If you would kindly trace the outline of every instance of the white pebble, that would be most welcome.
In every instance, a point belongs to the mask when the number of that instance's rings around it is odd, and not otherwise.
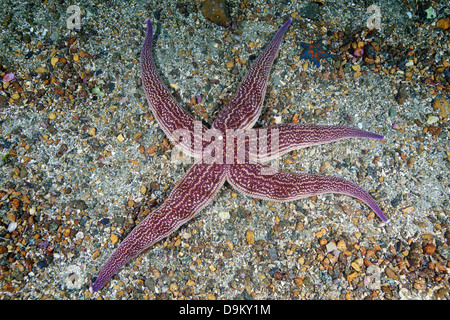
[[[80,231],[76,234],[75,239],[75,240],[79,240],[84,238],[84,233]]]
[[[335,243],[333,242],[329,242],[329,244],[328,242],[326,246],[327,252],[327,253],[331,252],[338,249],[337,248],[337,247]]]
[[[17,227],[17,223],[15,222],[11,222],[8,226],[9,227],[7,229],[9,233],[12,233]]]
[[[230,218],[230,213],[228,212],[219,212],[218,216],[219,214],[219,216],[222,220],[226,220]]]

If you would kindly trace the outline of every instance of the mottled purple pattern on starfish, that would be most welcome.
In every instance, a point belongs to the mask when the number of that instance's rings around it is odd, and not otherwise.
[[[92,291],[96,291],[103,287],[108,280],[124,265],[131,259],[144,250],[152,245],[156,242],[172,233],[176,230],[183,224],[190,219],[205,206],[206,206],[223,184],[225,180],[225,168],[217,165],[194,164],[176,186],[172,191],[166,201],[157,209],[150,214],[137,226],[132,231],[112,254],[103,267],[92,287]]]
[[[290,18],[278,31],[270,43],[253,63],[249,69],[244,79],[238,88],[235,94],[231,100],[221,111],[213,123],[212,128],[222,130],[233,128],[247,129],[252,127],[256,122],[259,117],[265,94],[269,75],[271,67],[278,51],[284,34],[286,30],[292,21]]]
[[[141,67],[142,85],[152,112],[158,123],[169,139],[188,155],[194,156],[194,149],[193,145],[195,140],[194,132],[201,134],[207,129],[202,125],[200,130],[194,130],[196,121],[187,111],[178,104],[162,81],[156,69],[152,56],[152,26],[149,20],[147,20],[147,32],[141,52]],[[190,135],[189,139],[182,140],[177,134],[183,131]]]
[[[260,164],[251,165],[247,164],[240,165],[230,166],[227,175],[227,181],[236,189],[243,193],[256,198],[282,202],[296,200],[302,198],[320,194],[331,193],[345,194],[359,199],[365,202],[384,221],[388,220],[372,197],[365,190],[353,183],[341,178],[314,174],[300,174],[278,171],[273,174],[266,174],[271,168]]]
[[[384,139],[384,136],[352,127],[324,125],[316,125],[304,124],[291,123],[268,126],[268,127],[253,129],[256,131],[257,143],[258,149],[261,144],[272,146],[272,136],[276,131],[278,142],[277,147],[273,150],[267,147],[267,153],[261,153],[259,148],[257,155],[251,154],[252,157],[258,156],[259,162],[265,162],[276,158],[290,151],[315,145],[328,143],[340,140],[346,138],[359,138]],[[260,142],[262,136],[265,141]]]
[[[124,240],[105,263],[92,287],[93,292],[101,289],[116,271],[142,251],[173,232],[206,206],[226,180],[239,191],[254,197],[276,201],[289,201],[304,197],[326,193],[337,193],[346,194],[364,201],[383,221],[387,219],[372,197],[364,190],[358,186],[341,178],[324,176],[315,174],[300,174],[281,172],[272,167],[258,163],[244,162],[240,164],[236,160],[240,154],[252,154],[250,144],[239,144],[234,137],[229,138],[226,133],[230,130],[238,129],[247,136],[247,142],[255,142],[258,147],[276,140],[278,148],[271,148],[257,160],[269,160],[291,150],[319,144],[327,143],[345,138],[361,138],[382,139],[383,136],[354,128],[331,126],[318,126],[302,124],[285,124],[255,129],[251,129],[261,111],[270,69],[277,53],[283,36],[291,21],[290,18],[277,33],[258,59],[254,62],[232,100],[220,113],[213,125],[214,132],[222,136],[217,140],[225,158],[229,156],[226,144],[231,142],[232,163],[219,163],[221,152],[207,164],[202,158],[194,164],[172,191],[166,201],[142,221]],[[205,142],[204,135],[211,133],[184,110],[172,97],[156,71],[151,54],[152,30],[151,23],[147,21],[147,33],[141,53],[142,83],[151,109],[160,126],[171,140],[187,153],[196,156],[203,154],[214,144]],[[178,134],[180,130],[186,132],[191,139],[180,141]],[[199,153],[192,143],[197,139],[201,139]],[[263,143],[263,132],[265,136]]]

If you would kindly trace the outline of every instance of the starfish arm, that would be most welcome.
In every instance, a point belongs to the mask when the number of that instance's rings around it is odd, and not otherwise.
[[[370,132],[351,127],[339,126],[302,124],[290,123],[286,124],[275,125],[262,128],[252,129],[256,131],[256,134],[252,135],[250,139],[256,139],[255,148],[250,148],[250,156],[254,159],[260,162],[265,162],[276,158],[290,151],[315,145],[328,143],[346,138],[359,138],[384,139],[384,136]],[[255,150],[258,154],[254,154]]]
[[[293,19],[289,19],[278,31],[270,43],[250,67],[244,79],[238,88],[231,101],[223,108],[214,122],[211,128],[222,130],[236,128],[244,129],[251,128],[257,120],[260,114],[265,95],[267,83],[271,67],[278,51],[284,34]]]
[[[190,156],[194,156],[194,133],[200,136],[206,129],[200,122],[195,120],[186,110],[179,105],[170,93],[157,72],[152,55],[152,26],[150,20],[147,20],[147,31],[140,57],[142,83],[148,102],[153,114],[161,128],[170,140]],[[194,130],[196,122],[200,126],[201,130]]]
[[[137,226],[132,231],[112,254],[102,268],[97,278],[92,287],[92,291],[96,291],[102,288],[111,277],[124,265],[131,259],[144,250],[163,238],[168,236],[189,220],[212,200],[213,197],[223,184],[225,180],[225,171],[223,167],[216,165],[198,164],[194,164],[188,171],[182,179],[173,190],[165,202],[148,216]]]
[[[230,167],[227,176],[227,181],[237,190],[245,194],[256,198],[275,201],[290,201],[319,194],[332,193],[345,194],[359,199],[364,202],[385,222],[388,220],[369,193],[357,185],[342,178],[312,174],[300,174],[278,171],[274,172],[272,167],[259,164],[244,164]]]

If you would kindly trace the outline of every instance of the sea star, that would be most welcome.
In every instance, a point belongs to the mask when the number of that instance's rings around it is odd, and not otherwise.
[[[303,42],[300,42],[300,44],[304,49],[302,53],[301,52],[300,57],[304,59],[308,59],[312,62],[314,63],[317,68],[320,67],[320,60],[322,59],[331,58],[332,56],[328,53],[323,50],[321,44],[321,39],[312,44],[307,43]]]
[[[156,242],[172,233],[208,204],[226,180],[240,192],[253,197],[275,201],[288,201],[325,193],[338,193],[350,195],[363,201],[385,222],[387,219],[373,198],[362,188],[341,178],[324,176],[315,174],[297,174],[280,171],[263,163],[292,150],[351,137],[383,139],[383,136],[351,127],[321,126],[302,124],[282,124],[256,129],[251,129],[259,117],[265,94],[269,73],[285,32],[293,19],[289,19],[275,35],[270,43],[252,65],[231,101],[221,111],[209,130],[193,117],[175,101],[157,73],[151,52],[152,48],[152,25],[147,19],[147,32],[141,53],[142,84],[149,104],[153,114],[166,135],[182,150],[197,159],[172,191],[165,202],[135,227],[108,259],[100,272],[91,289],[95,291],[101,289],[116,272],[131,259]]]

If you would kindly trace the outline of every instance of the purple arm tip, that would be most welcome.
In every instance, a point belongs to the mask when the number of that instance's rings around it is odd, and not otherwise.
[[[293,19],[291,17],[280,29],[280,31],[284,33],[285,31],[291,23]]]
[[[90,289],[91,292],[95,292],[101,289],[105,284],[105,282],[100,279],[102,278],[98,277],[97,278]]]
[[[382,140],[386,138],[382,135],[376,134],[375,133],[373,138],[375,139],[379,139]]]
[[[379,218],[384,222],[388,222],[389,220],[384,214],[381,210],[377,204],[376,204],[372,206],[370,206]]]
[[[146,20],[147,28],[146,37],[151,36],[152,36],[152,25],[149,19]]]

